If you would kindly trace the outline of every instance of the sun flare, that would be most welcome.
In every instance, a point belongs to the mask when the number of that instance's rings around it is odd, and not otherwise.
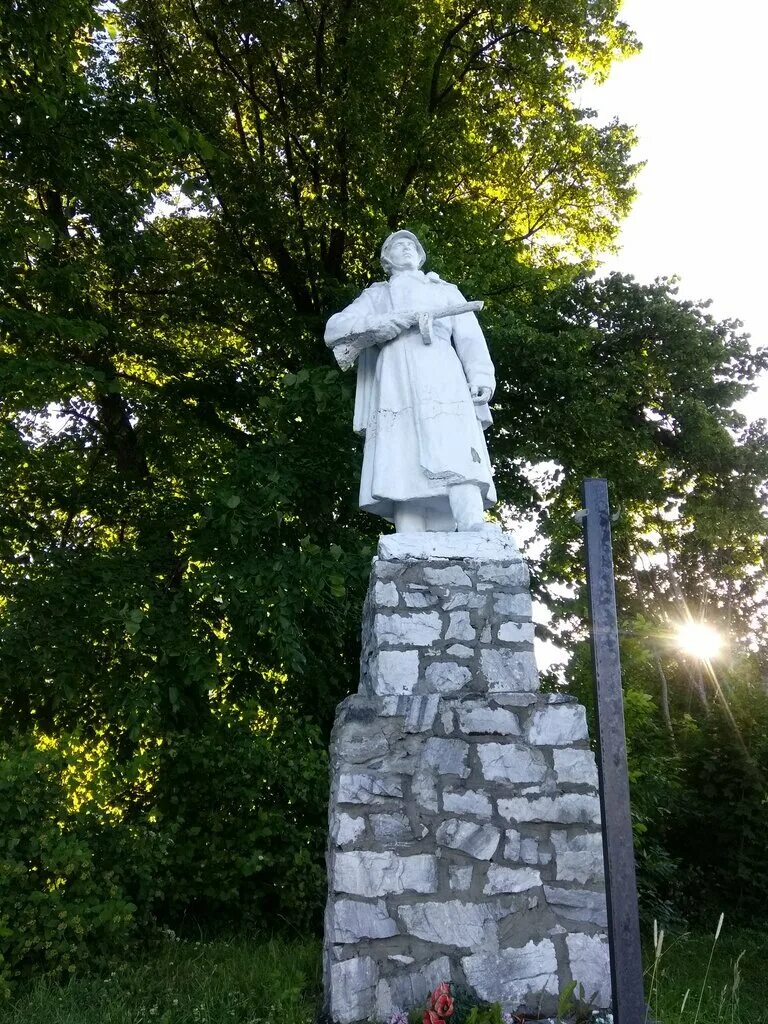
[[[706,623],[690,621],[680,626],[676,633],[676,643],[679,649],[685,653],[703,660],[709,660],[716,656],[721,650],[723,641],[719,633]]]

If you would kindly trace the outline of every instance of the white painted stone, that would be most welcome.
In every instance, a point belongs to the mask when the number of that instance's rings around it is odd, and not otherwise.
[[[534,637],[534,628],[532,622],[525,622],[521,623],[508,621],[500,624],[498,631],[498,637],[500,641],[523,643],[533,643]]]
[[[448,812],[471,815],[484,818],[490,818],[492,814],[492,802],[485,792],[477,790],[446,790],[443,794],[443,809]]]
[[[471,586],[471,579],[461,568],[455,565],[442,568],[425,567],[424,572],[424,578],[428,584],[443,586]]]
[[[588,833],[575,836],[569,839],[565,831],[552,831],[551,838],[555,850],[556,870],[556,878],[560,881],[573,881],[583,883],[604,879],[602,837],[600,833]]]
[[[501,893],[519,893],[541,885],[542,881],[539,871],[528,867],[524,868],[511,868],[496,864],[489,864],[487,878],[483,891],[484,895],[497,895]]]
[[[501,593],[497,594],[494,600],[494,609],[497,614],[522,618],[530,618],[532,611],[532,604],[529,592],[513,594]]]
[[[482,776],[489,781],[497,781],[520,784],[541,782],[547,774],[547,766],[542,753],[525,746],[519,746],[509,743],[498,743],[492,742],[478,744],[477,753],[480,760]]]
[[[365,818],[361,817],[353,817],[343,812],[335,814],[331,830],[331,834],[335,845],[339,847],[343,847],[352,843],[358,839],[365,832]]]
[[[501,834],[499,829],[489,824],[482,825],[456,819],[447,819],[441,823],[436,832],[436,842],[440,845],[459,850],[479,860],[490,860],[498,846]]]
[[[404,814],[396,813],[394,814],[377,814],[371,815],[370,820],[375,839],[379,842],[386,844],[396,845],[412,841],[414,837],[411,828],[409,820]]]
[[[579,823],[596,824],[600,822],[600,805],[597,796],[578,794],[565,794],[555,797],[541,797],[530,800],[523,798],[498,799],[498,808],[501,816],[512,822],[536,821],[563,824]]]
[[[454,644],[448,648],[446,653],[452,657],[465,658],[469,658],[473,656],[474,652],[473,650],[465,645],[459,644]]]
[[[329,972],[330,985],[329,1012],[330,1017],[339,1024],[351,1024],[356,1021],[369,1019],[373,1015],[375,1004],[375,989],[377,978],[376,966],[372,958],[365,956],[359,956],[331,964]]]
[[[425,744],[422,757],[422,766],[434,769],[441,775],[456,775],[465,779],[470,773],[468,762],[469,745],[462,740],[450,738],[430,737]]]
[[[394,614],[390,615],[376,614],[374,622],[374,640],[377,646],[397,646],[422,647],[431,645],[440,638],[442,627],[441,619],[437,612],[416,612],[409,614]]]
[[[521,835],[519,831],[510,829],[505,831],[505,836],[504,857],[509,860],[516,861],[520,859],[521,843]]]
[[[583,986],[588,1001],[595,995],[594,1006],[601,1008],[609,1006],[611,1002],[611,989],[609,947],[605,936],[597,935],[592,936],[580,933],[570,933],[566,937],[572,979]]]
[[[433,727],[438,709],[439,697],[436,693],[422,696],[416,696],[411,699],[406,718],[405,729],[406,733],[416,733],[428,731]]]
[[[430,902],[399,906],[397,910],[398,915],[409,935],[445,946],[453,946],[471,949],[487,949],[497,948],[497,934],[495,924],[496,908],[489,904],[476,904],[455,900],[440,903]]]
[[[387,1020],[396,1011],[424,1006],[428,995],[432,991],[442,982],[450,978],[450,960],[444,956],[433,961],[420,970],[411,972],[399,972],[387,978],[381,979],[377,987],[376,998],[376,1020]],[[413,964],[413,958],[402,957],[401,963],[408,960]]]
[[[441,724],[444,732],[449,736],[454,730],[454,714],[450,709],[446,709],[441,712]]]
[[[490,649],[481,651],[481,668],[488,682],[489,692],[518,691],[533,691],[538,689],[539,679],[534,656],[532,651],[517,651],[509,649]]]
[[[478,953],[462,958],[462,968],[469,984],[474,988],[481,999],[491,1002],[499,1001],[506,1010],[516,1010],[522,1003],[537,1010],[542,994],[558,996],[557,962],[554,945],[548,938],[537,943],[532,940],[521,948],[504,949],[494,954]]]
[[[405,966],[408,966],[415,962],[415,958],[410,956],[398,954],[394,954],[387,957],[389,961]]]
[[[367,938],[388,938],[398,933],[396,922],[389,916],[383,899],[374,903],[368,903],[351,900],[340,899],[333,905],[333,941],[339,943],[355,942]]]
[[[389,651],[379,650],[374,661],[372,687],[375,693],[381,695],[412,695],[418,682],[419,658],[417,651]]]
[[[438,808],[437,783],[437,772],[425,769],[419,769],[412,777],[411,790],[415,803],[419,809],[429,812],[437,812]]]
[[[469,600],[470,594],[467,592],[461,592],[457,593],[451,593],[442,600],[442,608],[446,611],[450,611],[469,607]]]
[[[445,694],[459,691],[471,680],[471,673],[468,667],[458,665],[452,662],[434,662],[427,667],[425,675],[426,683],[430,691]]]
[[[378,557],[383,560],[394,561],[405,561],[464,558],[483,563],[498,561],[510,561],[520,558],[518,547],[512,534],[503,532],[493,533],[453,532],[448,533],[426,532],[425,533],[391,534],[381,536],[378,545]]]
[[[526,864],[535,864],[539,862],[538,851],[538,843],[536,839],[531,837],[522,839],[520,849],[520,860]]]
[[[587,785],[597,789],[598,785],[598,777],[594,754],[588,749],[558,748],[553,751],[554,761],[554,768],[558,782]]]
[[[457,865],[451,864],[448,869],[449,873],[449,884],[452,891],[459,892],[463,892],[468,891],[471,885],[473,870],[472,865]]]
[[[465,704],[459,707],[459,727],[463,733],[471,734],[521,735],[521,731],[518,716],[505,708],[492,708],[485,704],[473,705]]]
[[[399,602],[399,593],[396,584],[392,582],[385,583],[380,581],[375,583],[374,594],[374,603],[379,607],[388,607],[393,608],[397,606]]]
[[[405,605],[409,608],[425,608],[433,606],[437,603],[438,599],[436,595],[427,592],[417,591],[412,592],[406,592],[403,596]]]
[[[450,614],[449,619],[449,624],[446,633],[446,639],[465,640],[474,640],[476,636],[476,630],[470,625],[469,613],[466,611],[457,611]]]
[[[536,745],[565,746],[588,738],[585,708],[575,703],[567,705],[556,705],[536,710],[531,717],[527,725],[526,734],[529,742]]]
[[[421,893],[433,893],[437,891],[437,863],[434,856],[426,854],[402,857],[392,852],[352,851],[337,854],[334,862],[333,891],[368,897],[374,897],[411,891]]]
[[[388,741],[381,727],[370,725],[361,729],[357,728],[353,725],[345,727],[340,736],[338,747],[339,756],[345,762],[354,764],[364,762],[387,754],[389,750]]]
[[[557,913],[560,917],[570,920],[595,924],[602,927],[607,927],[607,910],[604,892],[595,892],[583,889],[567,889],[544,885],[544,892],[546,901]]]
[[[384,803],[390,798],[401,798],[403,794],[402,784],[399,779],[395,778],[354,773],[342,773],[339,778],[339,786],[336,798],[338,803],[344,803],[379,804]]]
[[[507,566],[489,562],[478,566],[478,580],[513,587],[526,587],[529,582],[529,575],[527,565],[520,559]]]

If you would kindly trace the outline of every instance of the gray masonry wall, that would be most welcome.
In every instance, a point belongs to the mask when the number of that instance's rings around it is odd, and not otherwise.
[[[610,986],[597,773],[588,741],[584,709],[567,695],[541,694],[534,658],[528,571],[509,535],[429,534],[382,537],[364,608],[360,692],[340,704],[331,742],[331,786],[324,958],[326,1013],[340,1024],[388,1018],[394,1010],[423,1005],[427,993],[443,980],[471,987],[481,1000],[500,1001],[506,1010],[552,1013],[562,987],[575,978],[602,1008],[610,1003]]]

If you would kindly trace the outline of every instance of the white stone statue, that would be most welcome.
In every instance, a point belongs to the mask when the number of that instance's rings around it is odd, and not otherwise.
[[[497,502],[484,432],[493,420],[488,406],[495,388],[494,368],[475,312],[483,303],[467,303],[457,287],[421,270],[427,255],[415,234],[400,230],[390,235],[381,248],[381,262],[390,280],[371,284],[354,302],[329,319],[324,338],[343,370],[358,361],[354,430],[365,438],[359,507],[395,523],[397,533],[432,531],[485,531],[498,529],[484,521],[484,510]]]

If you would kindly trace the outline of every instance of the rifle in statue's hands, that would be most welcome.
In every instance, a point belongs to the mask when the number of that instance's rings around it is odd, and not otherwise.
[[[345,336],[333,345],[333,352],[339,366],[344,371],[354,365],[360,352],[374,345],[380,345],[392,340],[405,330],[418,325],[423,343],[427,346],[433,342],[432,323],[435,319],[442,319],[466,313],[475,313],[481,311],[484,305],[483,301],[476,300],[444,307],[429,311],[394,310],[390,313],[369,319],[371,323],[362,331]]]

